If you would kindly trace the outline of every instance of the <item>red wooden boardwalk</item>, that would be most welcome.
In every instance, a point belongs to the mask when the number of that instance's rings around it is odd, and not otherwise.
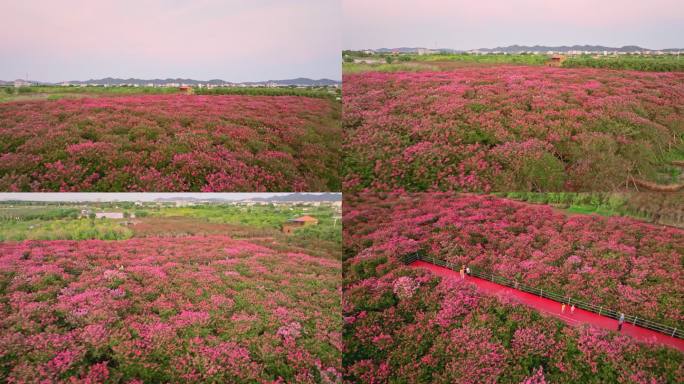
[[[544,313],[558,318],[570,325],[578,325],[584,323],[609,330],[617,330],[617,320],[588,311],[577,309],[571,316],[569,306],[564,314],[561,313],[561,303],[491,282],[486,280],[470,276],[466,276],[467,281],[476,285],[480,291],[489,294],[505,295],[521,303]],[[631,336],[640,341],[667,345],[678,349],[684,352],[684,339],[677,338],[637,326],[625,323],[622,329],[622,333]],[[461,279],[458,272],[423,261],[416,261],[410,264],[411,267],[428,269],[438,276],[448,278]]]

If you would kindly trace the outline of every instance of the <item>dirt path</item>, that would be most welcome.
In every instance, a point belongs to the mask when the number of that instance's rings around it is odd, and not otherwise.
[[[570,315],[568,307],[565,314],[561,314],[561,304],[555,301],[517,290],[485,280],[470,276],[466,276],[466,280],[476,285],[481,292],[492,295],[505,295],[520,303],[557,318],[572,326],[587,323],[600,328],[615,331],[617,327],[617,320],[594,313],[579,309],[575,310],[574,314]],[[652,342],[669,346],[684,352],[684,339],[674,338],[661,333],[625,323],[621,332],[643,342]],[[411,267],[428,269],[433,273],[444,278],[460,279],[459,273],[424,261],[416,261],[410,264]]]

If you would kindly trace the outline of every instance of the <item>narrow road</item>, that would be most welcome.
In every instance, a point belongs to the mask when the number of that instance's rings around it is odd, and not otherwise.
[[[587,323],[597,327],[613,331],[617,330],[617,320],[591,312],[576,308],[574,314],[570,314],[570,308],[566,307],[565,313],[561,314],[561,303],[491,282],[486,280],[470,276],[466,276],[467,281],[476,285],[481,292],[489,294],[505,295],[527,306],[560,319],[570,325],[575,326],[583,323]],[[677,338],[637,326],[625,323],[621,332],[643,342],[653,342],[676,348],[684,353],[684,339]],[[439,276],[446,278],[460,279],[459,272],[423,261],[415,261],[409,265],[415,268],[424,268]]]

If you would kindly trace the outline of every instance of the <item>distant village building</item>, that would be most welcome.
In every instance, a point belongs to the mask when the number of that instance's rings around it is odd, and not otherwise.
[[[359,64],[379,64],[383,62],[383,61],[379,59],[367,58],[356,58],[352,60],[354,61],[352,62]]]
[[[560,67],[565,60],[567,58],[563,55],[552,55],[550,58],[548,63],[546,64],[549,66],[551,66]]]
[[[124,213],[122,212],[96,212],[95,215],[96,218],[121,219],[125,218],[124,217]]]
[[[417,50],[417,54],[420,55],[428,55],[438,53],[438,51],[424,48],[418,48]]]
[[[288,220],[287,222],[282,224],[282,232],[286,234],[292,234],[295,230],[299,228],[313,225],[317,225],[319,221],[314,217],[306,215],[297,218]]]
[[[81,217],[89,217],[94,214],[95,218],[100,219],[100,218],[115,219],[124,219],[125,217],[124,212],[94,212],[88,209],[82,209],[81,212]],[[136,216],[132,213],[128,215],[130,218],[134,218]]]
[[[18,79],[14,81],[14,87],[17,88],[23,87],[27,87],[33,85],[29,81]]]

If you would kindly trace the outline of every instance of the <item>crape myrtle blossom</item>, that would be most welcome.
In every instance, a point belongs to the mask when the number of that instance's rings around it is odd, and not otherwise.
[[[406,276],[402,276],[395,281],[393,287],[393,291],[397,297],[402,298],[410,298],[418,287],[418,283],[413,279]]]
[[[464,68],[448,72],[369,72],[345,75],[343,92],[344,110],[344,183],[346,190],[354,191],[367,189],[389,191],[400,188],[410,191],[441,190],[474,191],[594,191],[624,188],[631,175],[657,182],[666,160],[682,150],[681,130],[684,120],[681,102],[684,98],[684,73],[651,73],[645,72],[515,66]]]
[[[337,164],[341,139],[336,117],[339,108],[331,101],[307,97],[218,95],[214,96],[158,95],[111,97],[0,103],[0,191],[227,191],[307,191],[340,190]]]
[[[246,241],[218,236],[152,237],[118,241],[33,241],[0,243],[0,381],[11,383],[53,382],[58,383],[224,382],[239,383],[339,383],[341,370],[340,263],[336,260],[273,249]]]
[[[466,265],[574,298],[678,327],[684,327],[684,287],[678,283],[683,278],[680,265],[684,244],[684,231],[678,228],[655,226],[631,218],[590,215],[568,215],[549,206],[529,204],[491,196],[463,195],[436,193],[423,196],[398,193],[378,195],[367,193],[362,196],[368,199],[363,212],[349,207],[344,220],[362,226],[361,235],[349,232],[348,244],[361,248],[359,262],[369,263],[378,258],[372,256],[374,252],[394,257],[421,250],[456,265]],[[392,207],[388,212],[379,207],[388,205]],[[382,225],[376,226],[376,220],[385,219]],[[362,246],[372,240],[372,248]]]
[[[554,317],[546,315],[504,297],[484,294],[466,280],[441,278],[426,270],[403,266],[403,251],[419,249],[459,265],[490,269],[502,274],[576,295],[593,294],[592,300],[644,311],[661,320],[678,321],[682,305],[677,302],[682,296],[678,269],[684,238],[682,230],[658,227],[629,219],[578,215],[568,216],[549,207],[521,203],[491,196],[394,192],[345,194],[344,232],[348,258],[344,261],[345,278],[343,303],[345,354],[345,379],[349,382],[380,383],[553,383],[606,382],[642,384],[680,382],[684,379],[684,355],[679,350],[650,343],[641,343],[619,333],[585,326],[571,327]],[[652,302],[643,303],[622,298],[615,283],[606,291],[611,281],[647,294]],[[592,264],[594,277],[582,276],[581,284],[573,283],[583,264]],[[629,260],[629,267],[615,261],[621,257]],[[565,262],[572,254],[580,258]],[[406,295],[405,284],[410,287],[411,295]]]
[[[520,384],[547,384],[543,371],[543,367],[539,367],[539,369],[535,370],[533,375],[523,380]]]

